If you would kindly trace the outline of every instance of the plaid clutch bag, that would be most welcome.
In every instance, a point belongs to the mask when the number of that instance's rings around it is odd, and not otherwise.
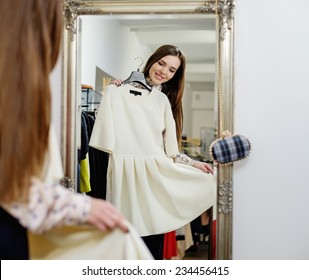
[[[220,164],[231,164],[236,161],[244,159],[248,156],[251,150],[251,144],[249,140],[245,136],[237,134],[238,135],[233,135],[228,131],[223,132],[224,137],[216,140],[211,144],[209,149],[210,155],[214,162]]]

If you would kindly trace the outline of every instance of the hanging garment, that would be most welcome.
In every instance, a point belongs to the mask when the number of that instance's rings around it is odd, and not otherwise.
[[[81,136],[80,146],[78,149],[78,174],[77,179],[78,177],[77,191],[83,193],[89,193],[91,190],[90,178],[89,159],[88,152],[89,154],[89,140],[90,136],[88,134],[87,124],[86,117],[84,112],[82,112],[81,115],[81,132],[80,130]]]
[[[90,181],[91,191],[87,193],[87,195],[98,198],[106,199],[106,179],[108,163],[108,154],[100,150],[95,149],[89,146],[89,141],[88,143],[89,165]],[[94,115],[90,115],[90,113],[81,112],[85,116],[87,132],[89,139],[90,139],[95,121]]]
[[[89,163],[88,158],[88,154],[87,154],[85,159],[81,160],[80,163],[80,184],[79,188],[80,192],[85,193],[89,193],[91,190],[90,180]]]
[[[171,232],[165,233],[164,238],[164,243],[163,258],[166,259],[173,259],[171,258],[177,257],[178,252],[177,251],[176,230]]]
[[[178,153],[175,124],[169,101],[166,95],[154,87],[151,92],[126,84],[121,86],[109,85],[105,89],[90,140],[90,146],[110,153],[107,183],[107,197],[127,218],[135,227],[140,235],[144,236],[169,232],[174,230],[190,222],[210,207],[215,204],[215,193],[216,179],[214,175],[208,174],[191,166],[179,163],[175,163],[173,159]],[[165,135],[165,142],[162,136],[163,130]]]

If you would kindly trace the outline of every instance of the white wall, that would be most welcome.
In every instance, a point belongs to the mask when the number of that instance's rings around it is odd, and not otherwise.
[[[81,83],[95,86],[96,66],[115,78],[118,79],[126,79],[133,70],[137,70],[141,62],[137,57],[143,57],[144,63],[141,68],[143,68],[151,52],[145,45],[140,44],[135,34],[127,28],[122,26],[115,20],[110,19],[108,16],[106,17],[83,16],[82,18],[82,60]],[[86,52],[87,57],[83,56]]]
[[[253,146],[252,154],[246,161],[235,165],[234,180],[234,202],[233,259],[309,259],[309,183],[308,179],[309,137],[309,85],[308,81],[309,53],[309,19],[308,14],[309,2],[305,0],[286,1],[280,0],[237,0],[235,20],[235,63],[236,67],[235,82],[235,112],[235,131],[246,135],[251,138]]]
[[[309,149],[307,145],[309,141],[309,85],[308,81],[309,53],[309,38],[308,34],[309,22],[308,12],[309,2],[305,0],[286,1],[282,0],[236,0],[235,31],[235,131],[247,135],[252,140],[253,148],[250,158],[236,164],[234,169],[233,242],[233,259],[309,259],[309,180]],[[60,99],[59,85],[61,82],[59,70],[53,78],[55,99]],[[56,123],[61,121],[54,115]]]

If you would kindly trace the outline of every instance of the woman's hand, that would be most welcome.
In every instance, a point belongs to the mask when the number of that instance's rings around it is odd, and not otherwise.
[[[208,164],[204,162],[196,161],[193,162],[193,167],[197,168],[201,170],[206,173],[209,173],[214,174],[214,172],[211,166]]]
[[[117,86],[119,86],[123,84],[123,81],[119,79],[115,80],[112,82],[112,83]]]
[[[126,224],[126,220],[113,205],[109,202],[101,199],[91,198],[91,205],[90,212],[88,217],[87,222],[93,225],[99,229],[99,230],[104,231],[110,230],[115,228],[119,228],[124,232],[128,232],[128,228]]]

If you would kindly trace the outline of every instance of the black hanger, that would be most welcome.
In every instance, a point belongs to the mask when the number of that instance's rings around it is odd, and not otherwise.
[[[150,91],[151,91],[152,87],[147,83],[145,78],[144,73],[140,72],[139,71],[139,67],[137,71],[132,71],[130,76],[124,81],[123,80],[123,84],[125,84],[135,82],[140,84]],[[142,62],[140,66],[144,63]]]

